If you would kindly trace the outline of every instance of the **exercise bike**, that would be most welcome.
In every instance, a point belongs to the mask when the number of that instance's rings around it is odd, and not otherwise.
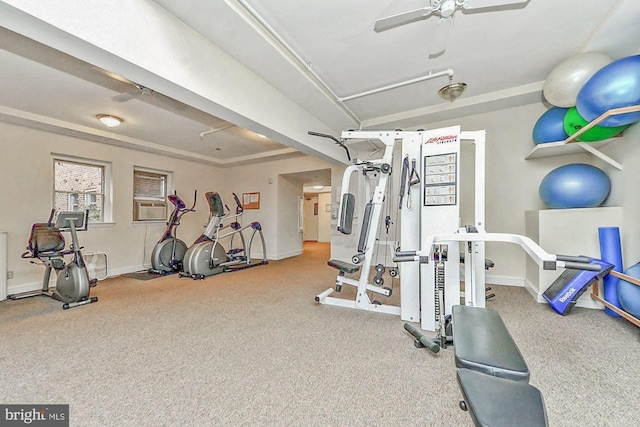
[[[188,209],[181,198],[175,194],[168,196],[168,200],[174,207],[167,223],[167,227],[158,243],[155,245],[151,255],[151,262],[152,266],[149,270],[149,273],[156,274],[163,274],[173,273],[181,270],[184,257],[187,250],[187,245],[181,240],[177,238],[177,228],[180,224],[180,220],[186,213],[195,212],[195,207],[197,199],[197,189],[194,193],[194,201],[192,206]]]
[[[81,251],[82,247],[78,244],[77,231],[86,231],[88,227],[88,211],[82,212],[61,211],[56,214],[56,210],[52,210],[47,223],[37,223],[32,226],[27,249],[20,257],[27,259],[32,259],[32,263],[40,263],[46,267],[41,290],[11,295],[7,297],[14,300],[41,295],[48,296],[64,303],[62,308],[67,309],[99,301],[97,297],[90,297],[90,288],[97,284],[97,279],[90,279],[87,270]],[[57,276],[56,286],[53,290],[49,290],[49,283],[52,270],[56,270]],[[72,239],[69,249],[65,250],[66,243],[62,232],[70,232]],[[64,256],[73,254],[72,260],[66,264]]]
[[[224,205],[218,193],[210,192],[205,195],[210,207],[210,219],[203,233],[188,250],[184,257],[183,270],[180,274],[184,277],[190,277],[194,279],[200,279],[227,271],[234,271],[259,265],[269,264],[266,258],[266,248],[261,226],[259,222],[254,222],[244,228],[237,220],[243,213],[243,207],[236,194],[232,192],[236,205],[235,215],[230,215],[230,211],[224,215]],[[258,262],[252,262],[250,255],[251,245],[257,232],[260,236],[263,252],[263,259]],[[249,228],[253,229],[248,248],[243,231]],[[229,245],[231,249],[226,251],[219,240],[230,237]],[[237,234],[241,240],[241,248],[233,248],[233,239]],[[222,221],[236,219],[225,226]],[[221,234],[226,229],[231,229],[231,231]]]

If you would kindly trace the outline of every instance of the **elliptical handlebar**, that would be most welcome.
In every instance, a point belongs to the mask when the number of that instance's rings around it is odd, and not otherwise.
[[[167,197],[169,201],[175,206],[169,218],[168,225],[179,225],[181,217],[185,214],[189,212],[195,212],[195,208],[197,201],[197,188],[194,192],[194,197],[192,206],[189,208],[187,208],[183,200],[175,193]]]
[[[244,209],[242,204],[236,193],[232,193],[234,200],[235,201],[237,206],[236,209],[236,214],[238,214],[238,215],[242,213]]]

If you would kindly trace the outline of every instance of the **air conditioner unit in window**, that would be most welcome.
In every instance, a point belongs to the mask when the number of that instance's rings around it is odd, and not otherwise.
[[[167,214],[166,202],[137,201],[135,203],[134,216],[134,220],[138,221],[157,220],[166,220]]]

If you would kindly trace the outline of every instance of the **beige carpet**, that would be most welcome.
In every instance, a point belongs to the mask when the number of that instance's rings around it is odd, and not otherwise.
[[[59,302],[43,297],[0,303],[1,370],[0,403],[70,403],[72,426],[175,426],[250,425],[326,426],[361,425],[402,426],[471,426],[469,415],[459,409],[452,348],[435,355],[415,348],[399,317],[318,305],[313,297],[334,284],[335,271],[325,265],[330,252],[327,244],[308,243],[304,255],[237,272],[223,274],[198,281],[173,276],[144,281],[125,278],[107,279],[92,291],[100,298],[99,303],[62,312]],[[638,381],[640,361],[638,329],[619,319],[610,318],[599,311],[576,309],[567,317],[558,316],[545,305],[537,304],[523,288],[493,287],[497,296],[487,304],[500,312],[530,366],[532,383],[544,393],[551,426],[640,426]],[[353,289],[344,288],[345,298]]]

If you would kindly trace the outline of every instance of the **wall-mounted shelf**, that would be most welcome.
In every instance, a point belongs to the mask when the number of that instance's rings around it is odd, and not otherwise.
[[[599,149],[615,140],[614,138],[600,141],[586,143],[577,141],[580,136],[611,116],[640,111],[640,104],[635,106],[623,107],[609,110],[592,121],[575,133],[562,141],[544,143],[536,145],[530,153],[524,158],[527,159],[574,154],[586,151],[618,169],[622,171],[623,165],[598,150]]]
[[[623,165],[598,150],[615,140],[613,139],[608,139],[606,140],[588,143],[582,142],[569,142],[561,141],[539,144],[535,146],[525,159],[529,159],[565,155],[581,153],[586,151],[596,156],[619,170],[623,169]]]

